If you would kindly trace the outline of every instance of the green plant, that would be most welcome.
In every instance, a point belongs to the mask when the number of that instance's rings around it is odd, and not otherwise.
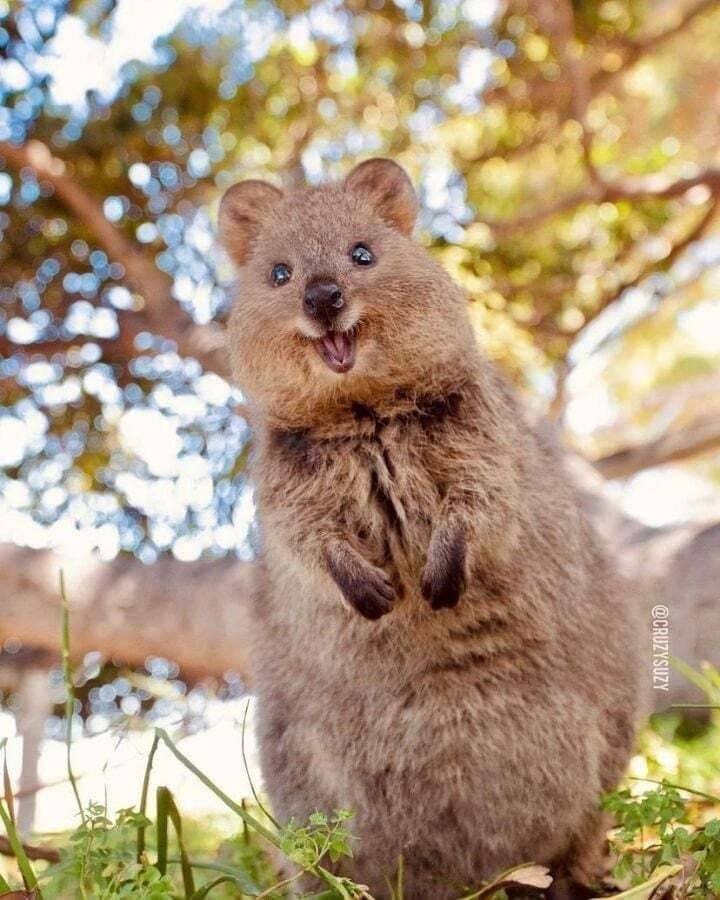
[[[149,752],[137,810],[122,809],[111,819],[104,804],[92,803],[84,807],[72,767],[71,730],[66,731],[68,776],[78,805],[78,826],[61,848],[59,863],[32,865],[18,833],[7,765],[3,766],[3,795],[0,799],[0,816],[25,891],[22,895],[35,900],[113,900],[126,897],[135,900],[214,900],[255,897],[276,900],[297,892],[300,877],[307,872],[323,887],[320,893],[301,895],[307,900],[373,900],[367,888],[335,872],[352,853],[348,825],[352,812],[314,813],[304,822],[278,823],[265,807],[250,780],[255,806],[229,797],[177,747],[167,732],[157,728]],[[707,818],[708,807],[720,808],[720,799],[713,794],[659,780],[654,789],[639,795],[626,788],[607,795],[601,804],[617,821],[612,843],[616,859],[614,874],[632,887],[618,896],[645,900],[651,896],[667,896],[666,885],[673,881],[674,897],[699,900],[720,896],[720,817]],[[238,817],[239,833],[221,844],[215,855],[196,855],[173,794],[164,786],[157,788],[155,821],[148,814],[151,776],[159,753],[170,753]],[[528,863],[509,870],[464,894],[462,900],[498,900],[507,896],[506,888],[542,891],[552,881],[546,869]],[[74,706],[73,675],[70,663],[68,602],[61,582],[63,653],[68,723]],[[695,682],[707,691],[709,699],[716,700],[720,678],[709,668],[695,675]],[[292,874],[280,876],[267,851],[271,849],[286,859]],[[403,900],[403,864],[399,861],[397,878],[391,889],[394,900]],[[21,895],[0,874],[0,897]],[[242,758],[246,768],[243,719]],[[703,760],[708,753],[706,740],[702,741]]]
[[[659,845],[646,848],[646,839],[652,834],[656,834],[661,842],[673,834],[677,823],[686,820],[686,805],[678,791],[673,788],[664,786],[639,797],[633,796],[629,789],[618,790],[603,798],[602,808],[613,814],[618,827],[614,843],[617,853],[617,861],[613,871],[617,878],[623,880],[630,878],[632,883],[641,883],[660,862]]]
[[[601,806],[613,815],[616,826],[611,842],[615,857],[614,876],[622,882],[648,889],[647,897],[653,892],[652,884],[671,879],[676,882],[673,896],[703,900],[720,895],[720,820],[716,816],[720,803],[720,797],[702,790],[646,776],[638,781],[655,784],[655,788],[639,795],[626,788],[606,795]],[[709,770],[717,774],[718,723],[706,727],[695,739],[696,753],[690,753],[690,742],[682,738],[678,745],[686,755],[684,769],[685,773]],[[692,704],[693,708],[717,710],[720,697],[720,673],[707,663],[699,673],[677,659],[673,659],[673,668],[707,695],[708,704]],[[661,721],[661,730],[668,724]]]
[[[679,888],[682,897],[703,900],[720,895],[720,819],[715,818],[695,827],[689,824],[691,817],[690,801],[683,798],[682,793],[695,794],[715,804],[720,804],[720,798],[663,782],[656,789],[636,797],[627,788],[610,794],[603,799],[602,807],[613,814],[618,826],[612,842],[616,858],[613,874],[621,881],[629,880],[632,885],[648,884],[661,870],[668,871],[668,867],[679,866],[687,871]]]
[[[0,819],[3,824],[20,872],[25,889],[29,892],[34,892],[38,900],[42,900],[42,895],[39,890],[36,877],[28,858],[16,827],[14,811],[14,799],[12,794],[6,756],[3,760],[3,796],[0,800]],[[0,895],[11,892],[10,885],[0,876]],[[1,740],[0,745],[0,750],[5,750],[6,740]]]
[[[116,897],[170,899],[175,896],[173,883],[158,866],[150,864],[146,858],[138,863],[135,853],[135,843],[138,828],[150,824],[143,815],[130,809],[120,810],[114,821],[107,817],[105,807],[100,804],[91,804],[86,811],[84,819],[72,834],[69,846],[63,850],[61,861],[47,870],[42,878],[46,898],[68,898],[74,896],[104,900]]]

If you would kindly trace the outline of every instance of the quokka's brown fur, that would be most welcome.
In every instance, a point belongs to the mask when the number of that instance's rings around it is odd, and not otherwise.
[[[443,900],[511,865],[532,860],[583,881],[593,878],[603,839],[598,797],[617,783],[631,752],[639,695],[637,634],[629,604],[579,506],[553,442],[528,423],[513,391],[476,349],[463,296],[444,270],[410,236],[416,213],[415,195],[404,171],[388,160],[372,160],[357,167],[343,183],[282,193],[265,182],[245,181],[228,190],[220,209],[221,238],[240,269],[241,289],[229,324],[234,372],[252,407],[256,433],[253,466],[262,536],[262,589],[254,609],[253,664],[265,785],[279,819],[302,819],[315,810],[352,809],[356,856],[343,870],[384,898],[402,853],[407,900]],[[327,329],[356,335],[356,362],[348,372],[331,371],[313,345]],[[332,322],[320,322],[304,312],[304,293],[320,278],[342,290],[343,305]],[[360,242],[375,255],[372,265],[355,266],[350,251]],[[278,262],[292,269],[288,282],[275,286],[270,273]]]

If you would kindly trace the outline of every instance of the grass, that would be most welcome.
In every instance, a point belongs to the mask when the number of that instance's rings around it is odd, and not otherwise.
[[[155,729],[136,808],[124,809],[111,819],[102,803],[83,803],[72,765],[71,719],[75,701],[71,663],[68,602],[61,580],[63,668],[67,696],[66,769],[78,807],[78,824],[74,832],[61,838],[59,850],[39,851],[44,861],[22,843],[15,824],[14,804],[7,767],[3,762],[3,791],[0,800],[0,817],[13,861],[0,870],[0,897],[42,900],[112,900],[116,898],[183,900],[302,897],[306,900],[373,900],[366,888],[340,875],[343,860],[351,856],[349,825],[353,813],[341,810],[329,815],[315,812],[305,823],[279,824],[262,803],[252,784],[253,804],[233,800],[183,754],[166,731]],[[612,896],[644,900],[662,896],[699,900],[720,896],[720,726],[716,723],[689,735],[679,710],[654,719],[642,736],[627,786],[605,797],[601,803],[617,822],[611,840],[615,879],[626,889]],[[171,754],[226,806],[237,819],[237,832],[229,841],[212,832],[212,824],[184,821],[172,792],[165,785],[156,788],[154,821],[148,816],[151,776],[160,754]],[[459,900],[481,900],[507,897],[507,888],[538,896],[551,880],[543,867],[525,864],[503,873],[488,883],[470,888]],[[705,691],[711,711],[720,706],[720,675],[709,667],[691,678]],[[394,900],[413,900],[403,895],[403,859],[399,860],[397,877],[389,887]],[[299,894],[302,874],[312,875],[316,892]],[[247,771],[243,741],[242,757]]]

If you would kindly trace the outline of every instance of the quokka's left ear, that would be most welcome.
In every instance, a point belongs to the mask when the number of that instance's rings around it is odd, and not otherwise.
[[[406,172],[396,163],[389,159],[374,158],[361,163],[352,170],[345,180],[344,185],[346,189],[365,196],[384,221],[407,236],[412,232],[419,210],[418,200],[411,182]]]
[[[236,264],[240,266],[244,265],[251,253],[257,235],[263,222],[277,202],[282,199],[282,191],[267,182],[259,180],[247,180],[237,183],[228,189],[221,200],[219,215],[219,232],[221,241]]]

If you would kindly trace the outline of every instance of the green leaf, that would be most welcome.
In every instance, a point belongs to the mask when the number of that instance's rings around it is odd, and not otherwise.
[[[228,875],[224,875],[218,877],[201,888],[195,891],[190,900],[204,900],[214,888],[224,884],[236,884],[238,883],[236,879]]]
[[[277,835],[265,827],[262,823],[249,813],[239,804],[234,801],[226,794],[207,776],[200,770],[181,752],[163,729],[156,729],[157,736],[177,759],[226,805],[242,819],[251,828],[276,847],[280,848],[280,841]]]
[[[37,880],[14,824],[9,814],[5,809],[4,801],[0,798],[0,817],[3,822],[10,845],[17,862],[25,887],[27,891],[36,891],[38,898],[42,896],[38,887]]]
[[[157,790],[157,851],[158,855],[157,867],[162,875],[166,875],[167,865],[168,831],[168,820],[172,822],[177,838],[180,856],[183,884],[186,898],[190,898],[195,892],[192,870],[183,840],[182,827],[182,820],[172,794],[168,788],[160,786]]]
[[[7,762],[7,753],[4,751],[3,758],[3,774],[4,796],[10,818],[13,824],[15,824],[14,805],[14,801]]]
[[[159,736],[155,732],[145,768],[142,787],[139,811],[142,816],[144,821],[138,824],[136,846],[136,857],[138,862],[141,862],[145,847],[146,816],[147,802],[150,778],[155,756],[159,742]]]

